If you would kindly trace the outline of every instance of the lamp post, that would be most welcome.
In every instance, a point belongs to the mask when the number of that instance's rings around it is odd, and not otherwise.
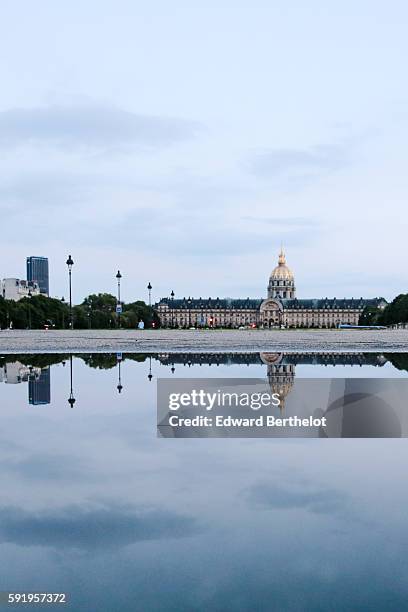
[[[122,276],[119,270],[118,271],[116,275],[116,276],[118,287],[118,295],[117,304],[118,322],[118,326],[120,329],[121,321],[121,304],[120,285]]]
[[[171,294],[171,327],[174,328],[174,297],[175,295],[174,290],[172,290],[170,296]]]
[[[191,327],[191,308],[192,300],[190,296],[187,301],[188,305],[189,324],[189,327]]]
[[[63,304],[62,315],[62,328],[65,329],[65,300],[64,296],[62,296],[61,300],[62,306]]]
[[[71,331],[73,328],[73,320],[72,299],[72,268],[74,264],[74,262],[70,254],[66,262],[66,263],[68,267],[69,275],[69,296],[70,318],[70,325]]]
[[[149,282],[147,287],[149,296],[149,307],[151,307],[151,294],[152,286],[150,282]]]
[[[28,306],[29,324],[29,328],[31,331],[31,304],[29,301]],[[32,295],[31,288],[28,293],[28,296],[31,300]]]
[[[76,401],[74,397],[73,390],[73,360],[72,355],[71,353],[69,358],[70,360],[70,395],[68,401],[69,404],[71,408],[73,408]]]

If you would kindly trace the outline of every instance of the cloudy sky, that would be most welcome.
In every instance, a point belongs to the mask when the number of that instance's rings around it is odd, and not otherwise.
[[[151,281],[155,299],[175,291],[176,295],[262,297],[282,242],[297,280],[298,297],[392,296],[408,289],[406,281],[408,89],[406,79],[408,7],[402,0],[329,3],[318,0],[223,2],[108,1],[68,2],[3,0],[0,27],[0,70],[2,95],[0,101],[0,277],[25,277],[25,257],[32,254],[50,257],[51,295],[67,297],[66,255],[74,256],[74,291],[77,302],[90,292],[115,291],[115,274],[119,267],[123,275],[123,299],[147,299],[146,284]]]

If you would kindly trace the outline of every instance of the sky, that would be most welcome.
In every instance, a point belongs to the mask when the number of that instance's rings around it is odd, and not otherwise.
[[[327,3],[322,0],[190,2],[96,0],[66,2],[3,0],[0,27],[0,277],[25,277],[25,258],[29,255],[49,256],[51,296],[68,296],[67,255],[74,257],[73,290],[76,303],[92,292],[116,292],[116,271],[122,272],[122,299],[147,299],[147,284],[151,282],[154,301],[175,291],[176,297],[265,297],[267,283],[282,244],[295,277],[298,297],[392,297],[408,290],[406,264],[408,172],[405,153],[408,133],[408,87],[406,77],[408,6],[404,1]]]

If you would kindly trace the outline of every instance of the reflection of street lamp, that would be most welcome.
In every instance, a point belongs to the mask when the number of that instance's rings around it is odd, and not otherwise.
[[[151,307],[151,294],[152,286],[150,282],[149,282],[147,287],[149,295],[149,307]]]
[[[118,372],[118,382],[117,389],[119,394],[120,394],[123,388],[122,384],[121,383],[121,364],[122,358],[121,354],[117,354]]]
[[[149,356],[149,370],[148,379],[151,383],[151,381],[153,377],[152,373],[151,360],[151,356]]]
[[[117,309],[118,317],[118,326],[120,329],[121,321],[121,304],[120,285],[122,276],[119,270],[118,271],[116,275],[116,276],[118,287]]]
[[[70,362],[70,395],[68,401],[69,405],[70,403],[71,408],[73,408],[76,401],[73,394],[73,358],[71,353],[69,358]]]
[[[172,374],[174,374],[175,370],[175,367],[173,362],[171,369]]]
[[[70,325],[71,331],[73,328],[73,321],[72,300],[72,268],[74,264],[74,262],[70,254],[66,262],[66,263],[68,267],[69,275],[69,293],[70,315]]]

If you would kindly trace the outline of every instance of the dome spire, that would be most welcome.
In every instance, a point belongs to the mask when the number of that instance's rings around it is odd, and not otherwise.
[[[279,265],[285,265],[286,263],[285,255],[284,252],[282,244],[281,243],[281,248],[278,260]]]

